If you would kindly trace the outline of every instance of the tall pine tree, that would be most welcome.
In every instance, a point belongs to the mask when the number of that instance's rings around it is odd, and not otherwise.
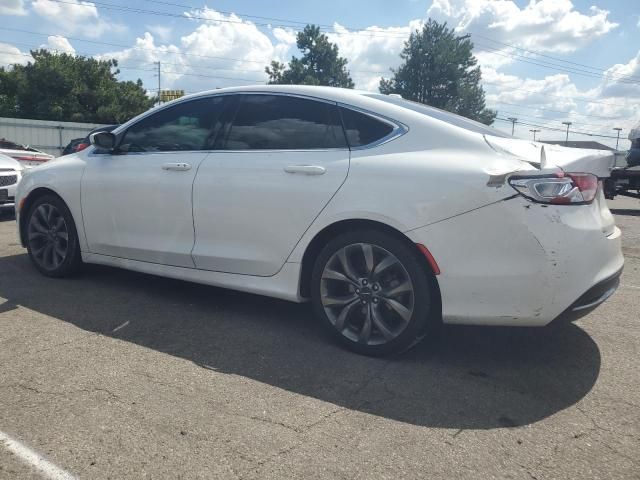
[[[307,25],[303,30],[297,34],[297,47],[303,54],[301,58],[292,57],[288,67],[282,63],[274,61],[265,70],[269,77],[268,84],[295,84],[318,85],[353,88],[354,84],[346,67],[347,60],[339,56],[338,47],[329,41],[326,35],[321,33],[319,27],[314,25]]]
[[[403,64],[396,70],[392,70],[393,78],[380,80],[380,93],[391,93],[400,94],[403,98],[423,103],[455,113],[491,125],[497,112],[486,108],[484,90],[480,84],[481,72],[476,59],[472,54],[473,44],[467,36],[459,36],[445,25],[429,19],[422,29],[412,33],[401,54]]]

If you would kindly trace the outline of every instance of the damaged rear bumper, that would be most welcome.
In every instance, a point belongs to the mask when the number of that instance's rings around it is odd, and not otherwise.
[[[569,323],[575,321],[590,313],[612,296],[616,291],[619,285],[621,275],[623,270],[621,267],[616,273],[594,285],[582,295],[568,308],[551,323],[556,324]]]

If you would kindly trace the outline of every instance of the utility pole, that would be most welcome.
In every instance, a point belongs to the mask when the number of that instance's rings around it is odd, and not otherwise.
[[[535,143],[536,140],[536,133],[542,131],[538,129],[530,129],[529,131],[533,133],[533,139]]]
[[[616,149],[617,151],[618,149],[619,140],[620,136],[620,133],[622,129],[623,128],[616,127],[612,129],[616,131],[617,131]]]
[[[572,122],[570,122],[566,121],[561,123],[567,126],[566,135],[565,146],[568,146],[568,144],[569,128],[572,124]]]
[[[512,136],[514,136],[515,128],[515,124],[516,124],[518,119],[514,117],[508,117],[507,119],[512,122]]]
[[[161,102],[161,62],[159,61],[154,63],[158,64],[157,65],[158,87],[158,106]]]

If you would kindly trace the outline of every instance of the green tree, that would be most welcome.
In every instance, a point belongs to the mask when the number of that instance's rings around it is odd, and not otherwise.
[[[150,108],[155,100],[148,97],[140,81],[118,81],[116,77],[118,73],[116,60],[102,60],[66,54],[56,54],[42,49],[30,52],[34,60],[26,65],[14,65],[10,69],[0,68],[0,116],[62,121],[70,121],[100,123],[120,123]]]
[[[295,84],[318,85],[353,88],[354,84],[346,67],[347,60],[339,55],[338,47],[330,42],[325,34],[321,33],[319,27],[314,25],[307,25],[303,30],[297,34],[297,47],[303,54],[301,58],[292,57],[288,67],[282,63],[274,61],[265,70],[269,77],[268,84]]]
[[[393,77],[389,79],[381,79],[379,88],[381,93],[396,93],[407,99],[427,104],[439,108],[488,124],[492,124],[497,112],[486,108],[484,91],[481,85],[481,71],[476,59],[472,54],[473,44],[467,36],[459,36],[445,24],[429,19],[422,29],[412,32],[401,53],[402,65],[396,70],[392,69]]]

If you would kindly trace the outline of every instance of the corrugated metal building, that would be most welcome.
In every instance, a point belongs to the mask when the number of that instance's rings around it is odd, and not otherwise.
[[[72,139],[85,137],[88,132],[102,125],[98,124],[49,121],[0,117],[0,137],[22,145],[27,145],[52,155],[59,156],[65,147]]]

